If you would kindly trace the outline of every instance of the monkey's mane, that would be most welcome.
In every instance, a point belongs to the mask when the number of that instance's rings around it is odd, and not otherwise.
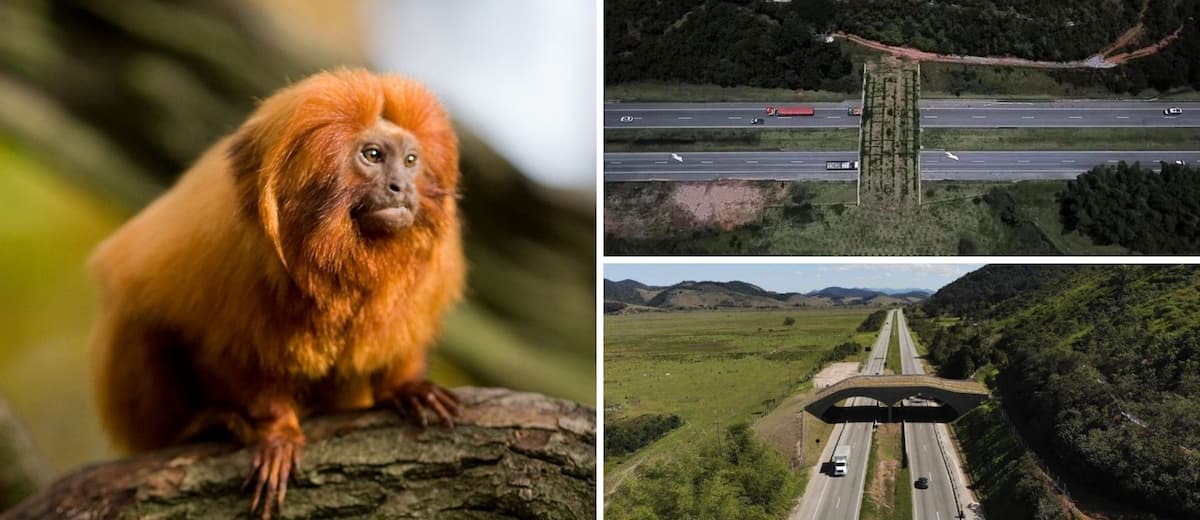
[[[455,200],[459,177],[457,143],[448,117],[430,90],[409,79],[394,75],[375,75],[364,70],[341,69],[313,76],[268,98],[236,133],[228,152],[245,215],[260,223],[263,234],[294,281],[309,294],[363,287],[395,277],[387,271],[399,263],[412,264],[428,256],[446,227],[456,225]],[[413,226],[384,238],[362,236],[350,214],[361,193],[347,183],[358,136],[382,118],[410,132],[419,143],[424,171],[416,180],[421,203]]]

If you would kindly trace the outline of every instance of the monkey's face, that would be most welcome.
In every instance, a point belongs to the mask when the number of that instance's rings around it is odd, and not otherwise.
[[[346,181],[355,185],[356,200],[350,209],[350,216],[364,235],[384,235],[401,231],[413,225],[421,209],[419,183],[425,183],[421,145],[412,133],[383,118],[362,133],[349,160],[349,177]]]

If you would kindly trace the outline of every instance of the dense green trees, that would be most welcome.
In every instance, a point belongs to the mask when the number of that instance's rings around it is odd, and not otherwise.
[[[926,309],[960,309],[990,318],[975,325],[955,325],[946,330],[930,352],[948,363],[991,361],[1000,368],[998,380],[1004,403],[1032,446],[1044,457],[1101,492],[1167,517],[1200,517],[1200,405],[1200,267],[1190,266],[1024,266],[1024,271],[1014,271],[1015,266],[988,266],[944,288],[926,305]],[[986,290],[989,284],[1020,277],[1024,272],[1032,279],[1022,295],[1011,282],[1000,292]]]
[[[798,1],[784,3],[725,0],[614,0],[605,3],[605,59],[607,84],[646,81],[852,91],[859,87],[858,71],[836,45],[825,44],[822,36],[839,30],[887,43],[947,54],[1018,57],[1057,61],[1081,60],[1101,51],[1138,22],[1143,0],[1063,0],[1051,2],[1040,0],[959,0],[953,3],[900,0],[874,0],[870,2]],[[1182,36],[1160,53],[1111,69],[1080,69],[1054,73],[1059,81],[1081,85],[1103,85],[1116,92],[1138,93],[1150,87],[1161,91],[1187,86],[1200,90],[1200,23],[1200,1],[1150,0],[1144,21],[1146,29],[1132,47],[1147,46],[1183,27]],[[972,68],[957,74],[952,92],[971,88]]]
[[[698,456],[684,456],[660,463],[641,465],[637,471],[637,477],[623,484],[621,492],[613,494],[605,513],[606,518],[647,520],[688,519],[736,519],[764,520],[780,518],[785,515],[793,499],[801,493],[799,477],[791,472],[784,457],[756,439],[747,424],[737,424],[719,433],[715,439],[710,438]]]
[[[1160,174],[1136,164],[1121,164],[1097,167],[1070,182],[1058,196],[1062,224],[1067,231],[1080,230],[1102,244],[1118,244],[1146,254],[1175,254],[1190,253],[1200,250],[1200,171],[1187,166],[1164,164]]]
[[[605,422],[605,456],[620,456],[636,451],[660,438],[683,424],[683,420],[678,415],[654,414],[647,414],[625,419],[613,419]]]
[[[815,11],[796,5],[765,2],[739,2],[720,0],[662,0],[655,2],[636,0],[605,1],[605,82],[655,81],[800,89],[853,90],[859,86],[855,69],[836,45],[827,44],[819,36],[820,26],[814,26],[813,13],[832,12],[834,3],[820,1]]]
[[[859,332],[869,332],[878,331],[882,326],[889,311],[886,309],[881,309],[871,313],[856,329]]]

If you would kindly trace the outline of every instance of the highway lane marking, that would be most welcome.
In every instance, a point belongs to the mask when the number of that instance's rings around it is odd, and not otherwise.
[[[726,118],[730,120],[738,120],[743,119],[742,117],[738,116],[730,116]]]
[[[1035,119],[1035,116],[1022,116],[1022,119]]]
[[[1069,116],[1070,119],[1081,119],[1084,117],[1080,116]]]
[[[681,116],[676,118],[676,119],[681,120],[689,120],[693,119],[693,117],[687,116]]]
[[[975,116],[972,116],[973,119],[985,119],[988,117],[986,116],[979,115]]]
[[[981,164],[986,162],[983,160],[973,160],[970,162],[980,164]]]
[[[1077,161],[1073,160],[1064,160],[1061,162],[1066,163],[1074,163]]]
[[[1016,162],[1023,164],[1027,164],[1031,162],[1032,161],[1026,160],[1019,160]]]
[[[930,116],[926,115],[928,116],[924,116],[924,118],[929,119],[936,119],[939,117],[937,116]]]
[[[790,163],[795,164],[803,164],[806,162],[804,161],[789,161]]]
[[[748,160],[747,159],[746,164],[757,164],[760,162],[758,161],[754,161]]]
[[[702,159],[701,164],[713,164],[713,161],[709,160],[703,160]]]
[[[615,165],[619,165],[624,163],[620,161],[619,161],[612,161],[607,164]]]
[[[1117,163],[1120,161],[1118,160],[1109,160],[1106,162],[1111,163]]]
[[[843,117],[839,116],[826,116],[827,119],[840,119]]]
[[[1116,116],[1118,120],[1119,119],[1129,119],[1129,116]]]

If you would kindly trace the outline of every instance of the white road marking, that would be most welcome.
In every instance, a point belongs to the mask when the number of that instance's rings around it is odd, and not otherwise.
[[[979,115],[975,116],[972,116],[973,119],[986,119],[987,116],[984,116]]]
[[[667,164],[667,161],[655,161],[655,164]]]
[[[1081,119],[1084,117],[1080,116],[1069,116],[1070,119]]]
[[[839,116],[826,116],[827,119],[840,119],[843,117]]]
[[[1034,119],[1037,117],[1033,116],[1022,116],[1022,119]]]
[[[703,160],[702,159],[701,164],[711,164],[714,162],[710,160]]]
[[[732,120],[738,120],[743,119],[742,117],[738,116],[729,116],[731,117],[727,117],[727,119]]]
[[[1077,161],[1071,160],[1064,160],[1061,162],[1066,163],[1074,163]]]
[[[619,165],[624,163],[620,161],[612,161],[608,163],[614,165]]]
[[[790,163],[795,164],[803,164],[806,162],[804,161],[800,161],[792,160],[794,161],[789,161]]]
[[[754,161],[746,160],[748,161],[744,161],[748,164],[758,164],[758,161]]]
[[[693,117],[687,116],[688,117],[680,116],[682,117],[677,117],[678,120],[689,120],[693,119]]]
[[[1023,164],[1027,164],[1031,162],[1028,160],[1019,160],[1016,162]]]
[[[939,117],[937,116],[924,116],[924,118],[929,119],[936,119]]]
[[[1118,120],[1119,119],[1129,119],[1129,116],[1116,116]]]
[[[1118,160],[1109,160],[1106,162],[1111,163],[1117,163],[1120,161]]]
[[[984,160],[973,160],[970,162],[974,163],[981,164],[985,162]]]

